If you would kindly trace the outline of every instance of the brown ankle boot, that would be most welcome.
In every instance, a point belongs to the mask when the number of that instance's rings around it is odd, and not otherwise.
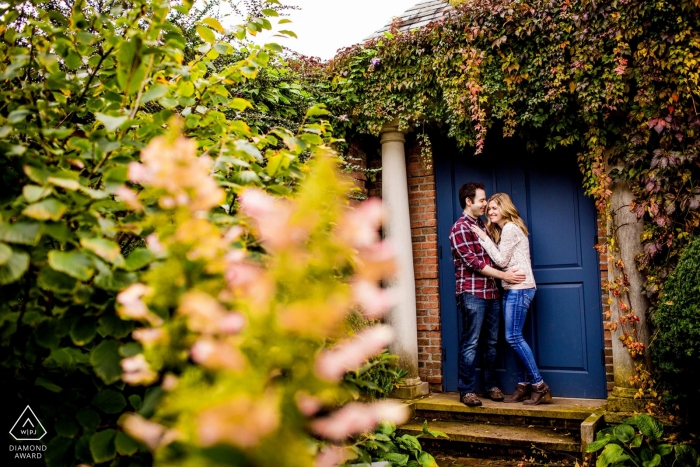
[[[532,385],[528,383],[526,384],[518,383],[515,390],[511,396],[507,396],[504,401],[506,403],[514,403],[521,402],[530,398],[532,389]]]
[[[538,385],[532,387],[531,399],[523,401],[523,405],[537,405],[543,402],[546,403],[551,403],[552,399],[551,392],[549,386],[544,382],[542,382]]]

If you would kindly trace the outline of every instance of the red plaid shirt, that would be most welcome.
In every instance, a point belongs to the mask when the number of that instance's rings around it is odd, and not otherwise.
[[[467,293],[486,299],[497,299],[499,295],[496,282],[494,278],[483,275],[479,272],[487,266],[493,266],[493,262],[480,244],[478,237],[471,229],[471,225],[476,225],[485,230],[485,227],[481,219],[474,219],[464,213],[452,227],[450,233],[450,240],[455,267],[456,279],[456,294]]]

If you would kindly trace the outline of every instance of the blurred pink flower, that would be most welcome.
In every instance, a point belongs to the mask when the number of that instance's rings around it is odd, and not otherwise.
[[[197,427],[199,440],[202,446],[211,446],[223,442],[243,448],[249,448],[255,446],[266,436],[270,434],[278,428],[280,423],[279,402],[277,397],[270,393],[266,393],[259,399],[253,399],[247,395],[239,395],[224,403],[218,404],[201,412],[197,420]]]
[[[315,371],[318,376],[329,381],[340,381],[346,372],[357,368],[361,365],[370,357],[376,354],[388,345],[393,340],[393,333],[390,327],[381,325],[368,328],[354,337],[330,349],[322,351],[316,360]]]
[[[261,242],[270,250],[279,250],[291,244],[303,242],[309,234],[302,226],[291,223],[294,205],[286,200],[274,197],[256,188],[249,188],[244,191],[239,198],[242,212],[253,220],[256,229]]]
[[[171,373],[167,373],[163,378],[163,380],[161,386],[163,390],[168,391],[172,391],[177,385],[179,381],[178,377]]]
[[[322,407],[322,402],[321,400],[306,393],[302,392],[298,392],[295,396],[295,400],[298,407],[301,413],[307,417],[309,417],[317,413]]]
[[[178,433],[174,430],[170,430],[159,424],[150,421],[136,414],[131,413],[123,415],[120,419],[119,423],[127,434],[133,438],[140,441],[144,444],[152,451],[156,450],[158,447],[166,445],[177,439]]]
[[[344,463],[352,458],[352,455],[347,448],[333,445],[329,445],[323,447],[318,453],[314,463],[314,467],[336,467]]]
[[[125,186],[119,186],[115,191],[115,195],[122,201],[131,209],[135,211],[142,211],[144,208],[138,199],[137,193]]]
[[[133,339],[145,345],[151,345],[161,341],[165,339],[166,334],[163,329],[157,328],[141,328],[133,331],[132,334]]]
[[[166,250],[165,248],[160,242],[157,235],[154,232],[146,237],[146,243],[148,247],[154,254],[158,255],[165,252]]]
[[[120,360],[121,366],[123,371],[122,380],[128,384],[135,385],[148,385],[154,382],[159,375],[151,369],[143,354],[138,354],[138,355]]]
[[[378,281],[384,279],[393,275],[396,269],[395,256],[395,251],[392,244],[388,241],[384,240],[373,244],[368,247],[361,249],[358,256],[357,275],[361,276],[367,279]]]
[[[237,334],[243,329],[246,324],[246,319],[243,315],[239,313],[232,312],[226,314],[220,318],[219,323],[219,329],[221,333],[226,334]]]
[[[220,370],[241,371],[245,366],[246,360],[242,353],[230,343],[207,338],[197,340],[191,349],[191,357],[197,363],[207,368],[214,370]]]
[[[315,420],[312,424],[312,428],[316,434],[324,438],[335,441],[341,441],[351,436],[372,430],[381,422],[387,421],[398,425],[403,423],[409,418],[409,411],[407,406],[399,402],[391,401],[381,401],[376,403],[366,404],[354,402],[347,404],[329,416]]]
[[[360,278],[354,281],[351,285],[353,297],[356,303],[362,307],[363,314],[369,319],[376,319],[382,316],[395,304],[395,300],[392,289],[383,289],[374,281],[365,280]]]
[[[223,320],[233,321],[235,314],[230,313],[222,306],[218,300],[204,292],[196,291],[189,291],[182,296],[178,310],[178,314],[186,317],[188,322],[188,327],[194,331],[207,334],[214,334],[222,332],[222,325],[227,325],[229,332],[232,324],[236,325],[240,324],[239,330],[242,326],[241,320],[227,323]]]
[[[363,248],[371,246],[379,240],[379,229],[382,223],[383,215],[382,201],[377,198],[371,198],[361,203],[357,208],[349,210],[345,213],[338,226],[337,231],[343,241],[357,248]]]
[[[121,318],[148,322],[154,326],[160,326],[164,321],[155,314],[151,313],[141,298],[145,295],[151,292],[151,289],[145,285],[140,283],[136,283],[129,286],[118,294],[116,300],[121,305],[117,310]]]
[[[226,195],[210,174],[213,161],[206,155],[198,156],[196,142],[181,136],[172,141],[165,137],[154,138],[141,154],[142,163],[135,162],[129,163],[128,174],[130,180],[144,185],[162,189],[169,194],[161,198],[160,205],[165,209],[177,206],[187,206],[194,211],[211,209],[221,203]]]

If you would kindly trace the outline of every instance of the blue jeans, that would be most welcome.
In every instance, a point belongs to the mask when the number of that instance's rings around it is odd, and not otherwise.
[[[488,391],[498,386],[496,379],[495,366],[499,326],[501,311],[501,299],[485,299],[466,293],[462,293],[457,298],[457,307],[460,312],[462,321],[462,332],[459,349],[458,374],[458,386],[460,398],[467,393],[475,393],[476,370],[475,361],[477,349],[480,339],[482,344],[482,365],[484,372],[484,389]]]
[[[504,307],[505,333],[506,340],[511,346],[517,354],[518,380],[519,383],[530,383],[534,385],[538,384],[542,382],[542,378],[537,367],[532,350],[523,337],[522,333],[525,322],[528,309],[535,295],[536,288],[513,290],[506,290],[503,297]]]

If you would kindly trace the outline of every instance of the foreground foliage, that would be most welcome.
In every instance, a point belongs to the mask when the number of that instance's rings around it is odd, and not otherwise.
[[[312,154],[325,154],[332,137],[321,107],[305,110],[312,98],[281,57],[278,45],[255,46],[245,41],[246,34],[271,28],[278,14],[270,1],[243,25],[225,29],[218,20],[183,4],[145,0],[126,3],[87,1],[11,1],[0,4],[0,95],[0,372],[12,399],[31,403],[48,430],[47,465],[151,463],[149,448],[161,459],[193,462],[181,452],[208,463],[221,462],[221,452],[238,452],[226,461],[241,464],[273,455],[275,465],[308,465],[317,454],[305,413],[295,404],[300,374],[309,376],[308,396],[321,390],[320,403],[310,399],[312,408],[332,400],[328,412],[352,397],[339,385],[345,370],[325,382],[312,376],[312,363],[328,336],[338,340],[336,321],[348,303],[353,267],[341,243],[326,242],[328,264],[307,263],[304,277],[285,251],[278,250],[280,288],[275,290],[275,304],[290,303],[283,326],[268,314],[230,317],[225,323],[235,362],[258,376],[229,392],[239,373],[230,369],[191,364],[215,344],[211,340],[192,347],[201,335],[217,333],[188,320],[178,303],[185,295],[214,314],[221,307],[245,307],[235,296],[202,298],[224,286],[221,252],[234,247],[259,267],[271,261],[265,254],[270,247],[238,213],[242,189],[251,185],[280,196],[291,196],[310,170],[307,163]],[[210,393],[238,394],[245,410],[257,410],[269,416],[216,419],[225,427],[237,423],[258,437],[231,440],[198,434],[196,418],[224,400],[218,394],[202,400],[199,393],[208,385]],[[320,215],[307,217],[321,237],[337,209],[346,209],[343,182],[308,196],[305,208]],[[135,302],[140,278],[162,294],[148,299],[155,312],[140,317],[116,312]],[[154,335],[138,325],[141,318],[152,325],[167,321],[168,341],[157,349],[147,347]],[[232,235],[192,253],[189,249],[200,239],[216,237],[218,231]],[[281,450],[259,447],[271,441],[287,444],[297,454],[280,459]],[[372,278],[359,283],[362,298],[378,292]],[[133,437],[117,422],[123,412],[133,411],[131,428]],[[335,179],[331,161],[320,163],[328,184]],[[301,340],[286,325],[314,336]],[[166,432],[147,420],[154,416],[170,430]],[[169,244],[176,225],[189,222]],[[127,287],[128,292],[118,305],[116,294]],[[372,429],[371,416],[367,415],[362,430]],[[298,365],[287,364],[292,355],[300,358]],[[338,448],[326,455],[343,458]],[[176,389],[167,386],[181,375]],[[307,326],[312,313],[317,327]],[[279,239],[294,239],[286,231]],[[209,410],[216,417],[228,412]],[[363,407],[350,406],[349,415]],[[293,254],[306,256],[295,246]]]
[[[596,434],[596,440],[587,446],[586,451],[590,453],[604,449],[598,456],[596,467],[606,467],[610,465],[645,467],[667,466],[688,467],[695,467],[700,464],[700,459],[695,449],[687,444],[671,444],[662,442],[663,432],[663,426],[656,418],[643,414],[639,414],[616,426],[603,429]]]

